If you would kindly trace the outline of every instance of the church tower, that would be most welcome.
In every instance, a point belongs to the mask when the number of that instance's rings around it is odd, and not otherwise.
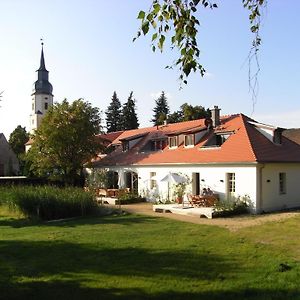
[[[40,68],[35,72],[38,72],[38,80],[34,83],[34,87],[32,95],[32,105],[30,117],[30,133],[33,134],[35,130],[39,127],[42,119],[49,109],[53,104],[53,96],[52,92],[53,88],[51,84],[48,80],[48,71],[46,70],[45,63],[43,47],[43,42],[40,44],[42,45],[40,63]]]

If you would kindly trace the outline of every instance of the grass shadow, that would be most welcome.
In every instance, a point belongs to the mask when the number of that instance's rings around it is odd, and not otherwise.
[[[31,300],[40,299],[46,300],[61,299],[69,300],[67,299],[78,300],[86,299],[93,300],[125,300],[129,299],[134,300],[146,299],[151,300],[157,299],[166,300],[172,299],[177,300],[187,299],[192,300],[199,300],[203,299],[212,300],[240,299],[247,300],[274,300],[291,299],[295,300],[300,299],[299,290],[292,290],[284,289],[276,290],[264,289],[238,288],[234,290],[203,291],[196,292],[176,291],[164,291],[152,293],[142,288],[116,288],[86,287],[81,285],[77,282],[71,281],[52,281],[48,282],[38,281],[40,282],[21,283],[12,295],[4,294],[6,300],[31,299]]]
[[[92,246],[88,244],[79,244],[54,241],[0,241],[0,294],[3,299],[10,299],[13,295],[24,294],[24,290],[31,294],[36,293],[38,284],[42,290],[39,299],[45,299],[44,294],[55,293],[57,289],[66,289],[65,294],[70,288],[69,282],[77,285],[77,289],[81,290],[80,285],[86,280],[100,282],[99,286],[101,290],[101,279],[114,277],[131,279],[134,285],[134,278],[142,278],[152,280],[156,278],[167,278],[178,281],[187,280],[205,280],[220,281],[220,273],[224,277],[232,277],[239,267],[237,262],[232,259],[226,260],[222,257],[209,254],[197,254],[192,251],[167,251],[138,248],[105,248]],[[60,278],[59,282],[51,284],[49,289],[42,281],[51,281],[53,277]],[[79,293],[83,299],[87,299],[83,288]],[[108,296],[116,294],[110,291]]]
[[[112,215],[101,215],[86,217],[78,217],[56,220],[48,221],[44,221],[37,219],[24,218],[8,217],[0,217],[0,226],[6,226],[16,228],[26,227],[39,225],[42,226],[69,227],[75,227],[85,225],[113,224],[126,225],[128,226],[133,225],[140,223],[147,223],[152,222],[156,218],[150,216],[130,214],[126,213],[124,214],[114,213],[110,214]]]

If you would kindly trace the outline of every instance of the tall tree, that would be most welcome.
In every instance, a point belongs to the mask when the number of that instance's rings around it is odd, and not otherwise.
[[[183,103],[180,108],[183,114],[183,121],[187,121],[210,117],[210,110],[198,105],[194,106],[187,103]]]
[[[180,110],[176,111],[172,112],[174,113],[169,114],[168,119],[168,123],[175,123],[182,122],[183,120],[183,112]]]
[[[20,171],[21,174],[24,175],[25,161],[25,144],[29,139],[29,133],[27,133],[25,128],[20,125],[18,125],[10,135],[9,139],[9,143],[12,149],[17,156],[19,161]]]
[[[107,109],[105,113],[106,115],[106,124],[107,132],[113,132],[117,131],[122,130],[121,113],[121,103],[118,98],[117,93],[114,91],[110,104]]]
[[[95,135],[100,133],[101,127],[101,122],[99,110],[91,106],[91,104],[80,99],[76,100],[71,104],[65,99],[61,104],[57,103],[53,105],[43,119],[39,128],[37,129],[31,149],[27,152],[27,157],[31,164],[31,169],[36,175],[62,178],[67,184],[75,184],[81,174],[83,164],[90,160],[101,150],[101,146],[95,138]]]
[[[163,90],[160,96],[157,100],[155,100],[156,105],[153,110],[154,113],[152,121],[154,125],[162,125],[167,118],[168,115],[170,111],[166,96],[164,91]]]
[[[142,35],[146,35],[152,30],[151,40],[153,52],[158,49],[162,52],[166,42],[169,42],[173,48],[177,49],[179,54],[172,67],[178,67],[180,72],[180,80],[187,84],[187,78],[191,72],[200,72],[202,77],[205,73],[205,69],[200,61],[200,49],[197,42],[198,36],[198,29],[200,25],[199,14],[200,8],[217,9],[216,1],[204,0],[152,0],[152,4],[148,12],[141,10],[137,16],[141,21],[141,26],[135,39]],[[243,6],[249,13],[250,29],[254,36],[253,37],[249,55],[250,65],[252,58],[257,63],[257,53],[261,44],[260,31],[261,18],[262,12],[267,4],[267,0],[240,0]],[[249,64],[249,81],[253,80],[256,85],[256,77],[252,78],[251,69]],[[260,70],[257,64],[257,72]]]
[[[203,118],[207,118],[211,117],[210,110],[198,105],[194,106],[187,103],[185,103],[181,105],[179,110],[174,112],[173,113],[169,115],[168,120],[169,123],[174,123],[199,119]]]
[[[9,143],[11,147],[14,152],[18,157],[22,154],[25,153],[25,144],[29,139],[29,133],[26,132],[26,128],[21,126],[22,125],[18,125],[10,135],[9,139]]]
[[[124,130],[137,129],[139,126],[138,118],[136,112],[136,107],[135,105],[136,101],[137,100],[133,99],[133,93],[131,90],[131,92],[126,103],[123,104],[122,111],[122,129]]]

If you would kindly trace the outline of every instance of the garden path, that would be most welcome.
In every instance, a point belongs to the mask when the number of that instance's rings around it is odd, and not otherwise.
[[[231,231],[236,231],[243,228],[248,227],[261,225],[268,222],[275,222],[279,221],[296,216],[300,216],[300,210],[295,211],[277,212],[267,214],[257,215],[246,215],[230,217],[222,218],[209,219],[205,218],[201,218],[193,216],[188,216],[169,213],[161,213],[153,212],[151,203],[140,203],[138,204],[122,205],[122,210],[126,211],[130,213],[141,214],[157,217],[164,217],[181,221],[194,223],[199,224],[212,225],[221,227],[225,227]]]

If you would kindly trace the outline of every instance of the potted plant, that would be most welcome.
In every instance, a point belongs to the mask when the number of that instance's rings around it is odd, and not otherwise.
[[[183,183],[179,183],[175,185],[175,191],[174,191],[176,198],[176,202],[180,204],[182,204],[183,200],[183,196],[184,196],[186,190],[187,182],[181,182]]]

